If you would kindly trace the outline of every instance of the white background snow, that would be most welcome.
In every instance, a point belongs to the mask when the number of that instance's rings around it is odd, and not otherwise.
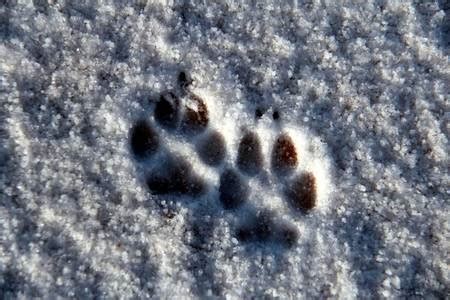
[[[364,298],[419,297],[445,299],[450,291],[449,251],[450,247],[449,208],[450,188],[449,165],[450,17],[448,1],[324,0],[272,1],[111,1],[0,0],[0,297],[145,298],[274,298]],[[209,101],[217,101],[225,120],[238,120],[247,125],[256,107],[280,111],[284,122],[322,142],[331,166],[326,207],[304,217],[280,209],[276,214],[290,214],[301,234],[294,248],[237,243],[229,224],[234,216],[212,202],[188,201],[152,196],[145,186],[129,148],[129,130],[137,119],[150,115],[151,105],[161,92],[175,87],[178,71],[187,71],[195,80],[195,87]],[[173,213],[164,208],[164,200],[177,202]],[[216,120],[216,128],[227,134],[234,128],[220,128],[221,120]],[[263,195],[267,191],[262,187],[254,192]]]

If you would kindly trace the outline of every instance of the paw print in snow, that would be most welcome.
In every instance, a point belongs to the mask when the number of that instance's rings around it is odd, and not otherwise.
[[[191,91],[192,80],[182,71],[178,77],[179,90],[163,92],[154,105],[152,117],[138,120],[130,130],[130,148],[139,164],[146,169],[146,183],[150,192],[155,195],[168,195],[198,199],[206,196],[213,197],[220,202],[222,208],[239,217],[235,230],[235,237],[242,242],[274,242],[282,245],[294,246],[301,234],[298,229],[286,219],[300,218],[314,210],[325,207],[329,182],[327,163],[319,142],[313,143],[297,128],[282,125],[280,112],[275,110],[270,118],[260,108],[255,111],[255,119],[245,116],[241,107],[222,108],[219,101],[206,101]]]

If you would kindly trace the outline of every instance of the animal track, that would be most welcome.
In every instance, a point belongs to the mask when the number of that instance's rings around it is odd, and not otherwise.
[[[250,175],[254,175],[261,171],[263,163],[263,158],[261,146],[258,136],[253,132],[246,132],[240,141],[238,150],[237,163],[240,170]]]
[[[217,165],[221,163],[225,157],[226,151],[225,141],[223,135],[216,131],[214,131],[207,134],[203,139],[199,141],[197,148],[198,153],[203,162],[209,165],[213,166]]]
[[[159,138],[156,133],[152,128],[147,121],[143,120],[139,120],[132,128],[131,141],[131,146],[135,155],[140,158],[151,155],[158,149],[159,143]]]
[[[273,148],[272,157],[272,167],[275,171],[280,172],[286,172],[292,170],[296,168],[298,163],[297,156],[297,151],[292,140],[290,136],[286,134],[281,134],[277,139]]]
[[[280,111],[272,111],[272,120],[277,126],[244,126],[236,132],[237,139],[233,144],[227,139],[226,130],[214,129],[215,120],[205,100],[191,91],[192,78],[182,71],[178,76],[178,89],[162,93],[153,108],[153,118],[138,120],[130,129],[130,148],[138,164],[146,169],[146,184],[151,194],[182,196],[199,199],[205,196],[215,197],[225,211],[245,217],[240,217],[235,227],[235,237],[242,242],[272,242],[290,247],[294,245],[301,234],[295,226],[276,215],[275,211],[260,203],[272,197],[279,200],[290,214],[296,216],[308,213],[318,206],[320,198],[324,198],[323,185],[316,177],[314,167],[307,166],[315,152],[304,148],[301,153],[291,131],[281,129]],[[216,180],[199,175],[197,169],[209,169],[218,176]],[[254,113],[257,122],[263,122],[266,111],[258,108]],[[179,151],[190,148],[189,159]],[[268,193],[252,193],[254,187]],[[182,144],[174,151],[173,144]],[[240,125],[233,123],[234,131]],[[169,143],[169,139],[174,139],[174,143]],[[318,168],[322,174],[324,168]],[[315,157],[316,162],[321,160]],[[229,148],[230,143],[234,149]]]

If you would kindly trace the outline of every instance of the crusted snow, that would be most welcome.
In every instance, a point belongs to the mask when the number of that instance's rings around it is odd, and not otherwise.
[[[445,298],[449,296],[450,276],[449,263],[450,236],[449,121],[450,76],[449,49],[449,5],[447,1],[292,1],[251,3],[244,1],[95,1],[11,0],[0,5],[0,298],[68,298],[257,298],[268,297],[293,298]],[[145,162],[137,162],[130,151],[129,132],[135,121],[144,117],[153,123],[152,108],[160,93],[177,87],[177,75],[182,70],[194,77],[193,91],[204,99],[210,110],[211,128],[223,133],[227,147],[226,163],[218,169],[204,165],[195,153],[195,138],[176,135],[158,127],[165,149],[186,157],[208,185],[209,193],[197,199],[152,195],[145,185],[145,175],[162,155]],[[224,211],[218,200],[217,184],[223,167],[234,165],[240,137],[244,128],[255,130],[262,140],[266,178],[249,178],[251,192],[250,203],[257,210],[270,209],[278,221],[293,224],[299,233],[299,241],[290,249],[273,243],[242,243],[234,235],[234,226],[247,217],[248,210]],[[291,209],[282,193],[283,182],[270,171],[270,151],[277,134],[287,131],[294,140],[300,157],[297,172],[310,171],[317,177],[318,207],[307,215]],[[256,108],[267,110],[259,121],[254,118]],[[275,109],[282,115],[278,123],[271,118]]]

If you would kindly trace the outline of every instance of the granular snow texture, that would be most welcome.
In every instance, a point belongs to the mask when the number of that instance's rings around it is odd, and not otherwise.
[[[270,298],[409,298],[446,299],[450,292],[450,178],[449,174],[450,90],[450,3],[446,0],[379,0],[353,1],[315,0],[271,1],[239,1],[1,0],[0,5],[0,298],[225,298],[229,299]]]

